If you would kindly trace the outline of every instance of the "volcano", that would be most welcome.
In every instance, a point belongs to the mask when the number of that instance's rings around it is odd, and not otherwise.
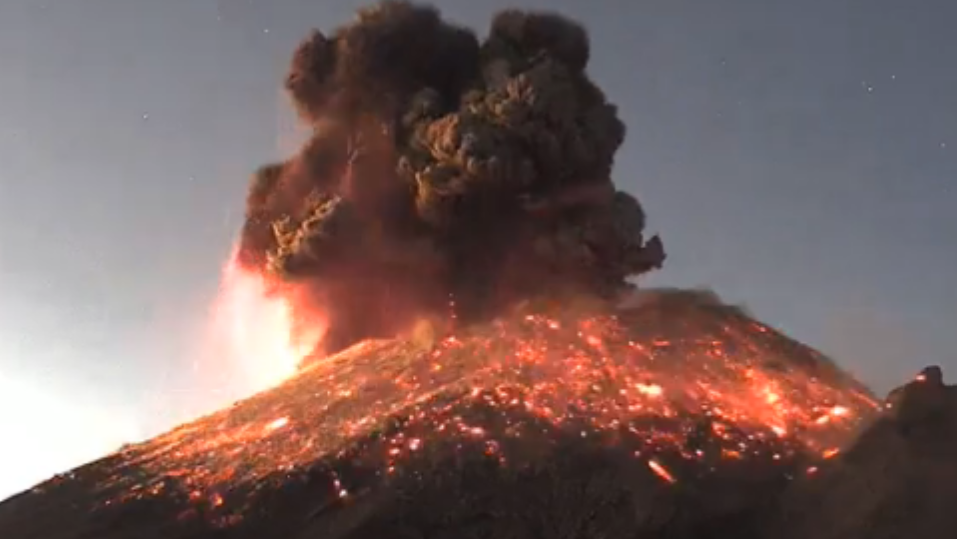
[[[883,407],[868,390],[823,355],[791,339],[704,291],[657,290],[635,293],[622,303],[594,300],[522,305],[496,319],[445,336],[423,324],[408,337],[364,341],[336,355],[313,361],[284,383],[225,409],[57,477],[0,504],[0,537],[23,539],[219,538],[592,537],[759,537],[765,519],[793,489],[843,455],[846,445]]]
[[[643,202],[611,181],[615,158],[627,128],[587,68],[593,51],[584,25],[558,14],[507,9],[494,15],[484,36],[442,18],[438,8],[396,0],[383,0],[332,31],[311,31],[294,53],[283,85],[311,135],[295,155],[258,168],[248,186],[244,221],[223,287],[249,291],[266,324],[237,324],[238,333],[270,333],[238,349],[287,379],[248,399],[50,480],[0,504],[0,539],[618,539],[953,537],[947,486],[938,492],[925,485],[955,477],[953,432],[954,398],[933,369],[885,404],[829,359],[703,290],[636,290],[635,279],[663,267],[667,255],[661,237],[648,234]]]

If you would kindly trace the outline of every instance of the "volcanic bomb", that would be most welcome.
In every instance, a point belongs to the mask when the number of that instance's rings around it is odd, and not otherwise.
[[[299,311],[321,310],[330,324],[318,353],[333,352],[370,337],[390,337],[420,316],[437,316],[463,323],[486,318],[523,299],[572,290],[608,296],[628,287],[626,279],[661,266],[665,255],[658,236],[644,241],[644,209],[632,195],[616,190],[610,178],[615,154],[626,134],[615,107],[586,73],[590,52],[588,36],[582,25],[558,15],[507,10],[495,16],[486,37],[480,41],[472,31],[444,22],[436,8],[389,0],[360,11],[356,19],[328,35],[315,30],[295,52],[285,86],[303,120],[312,127],[312,136],[297,155],[285,162],[266,165],[254,176],[249,191],[238,261],[284,285],[309,290],[294,307]]]

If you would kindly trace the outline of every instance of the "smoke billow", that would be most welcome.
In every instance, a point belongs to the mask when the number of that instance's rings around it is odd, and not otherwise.
[[[555,14],[507,10],[496,15],[483,42],[471,31],[444,22],[436,8],[389,0],[361,11],[353,22],[327,35],[315,30],[295,51],[285,85],[301,118],[313,128],[312,137],[290,161],[262,166],[250,185],[240,253],[241,265],[305,287],[330,320],[324,351],[336,350],[364,338],[393,334],[414,315],[447,312],[451,304],[459,322],[487,316],[517,301],[565,289],[606,295],[627,286],[626,278],[660,267],[665,257],[659,238],[643,239],[644,212],[636,198],[616,190],[610,178],[615,154],[626,134],[616,110],[585,72],[590,54],[588,36],[583,26]]]

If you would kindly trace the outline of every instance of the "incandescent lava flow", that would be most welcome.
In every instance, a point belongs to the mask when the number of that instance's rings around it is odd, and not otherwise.
[[[644,303],[611,312],[589,305],[548,314],[548,307],[532,313],[517,313],[433,342],[430,336],[364,342],[309,367],[277,387],[118,454],[119,472],[128,467],[143,468],[154,481],[176,476],[196,496],[208,496],[237,484],[254,482],[277,472],[303,467],[405,417],[409,428],[423,436],[416,439],[399,428],[382,457],[386,471],[401,464],[403,455],[418,450],[433,437],[462,436],[496,444],[495,436],[521,435],[521,426],[511,425],[501,433],[489,433],[450,412],[471,402],[491,406],[505,414],[518,410],[549,424],[597,432],[625,432],[640,438],[649,449],[675,450],[691,460],[704,457],[689,441],[704,424],[724,443],[718,454],[727,459],[744,459],[771,448],[783,459],[788,451],[812,452],[825,458],[833,455],[860,421],[873,415],[879,405],[869,392],[822,356],[789,339],[704,292],[652,291],[639,294]],[[144,496],[159,483],[131,484],[121,472],[111,486],[122,486],[123,496]]]
[[[707,475],[761,464],[764,477],[813,472],[838,452],[862,420],[873,416],[878,405],[868,391],[821,356],[703,291],[662,290],[639,293],[630,305],[615,307],[602,303],[527,306],[514,313],[450,336],[436,338],[421,330],[416,338],[368,341],[314,364],[275,388],[38,487],[34,492],[58,492],[80,483],[90,493],[82,512],[104,515],[101,519],[133,518],[138,504],[161,499],[184,522],[241,530],[245,518],[261,518],[263,502],[290,484],[319,481],[328,498],[304,497],[317,507],[358,496],[415,474],[423,455],[476,451],[498,468],[525,467],[530,445],[560,444],[569,437],[622,448],[664,487],[685,482],[699,485]]]

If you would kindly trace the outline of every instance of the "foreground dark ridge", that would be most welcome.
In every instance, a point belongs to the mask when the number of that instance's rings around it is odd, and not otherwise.
[[[841,445],[877,407],[867,390],[818,354],[703,292],[661,291],[642,294],[625,309],[601,303],[532,307],[454,337],[436,339],[421,331],[416,338],[368,342],[319,363],[275,389],[72,472],[0,504],[0,538],[190,538],[587,537],[718,537],[731,532],[742,538],[756,532],[754,513],[766,513],[792,478],[814,472],[822,462],[840,456]]]
[[[939,367],[928,367],[910,383],[892,392],[885,404],[885,412],[855,443],[851,449],[832,462],[830,467],[812,481],[803,481],[793,486],[780,504],[779,514],[765,530],[765,537],[779,539],[947,539],[957,537],[957,405],[957,386],[944,385]]]

